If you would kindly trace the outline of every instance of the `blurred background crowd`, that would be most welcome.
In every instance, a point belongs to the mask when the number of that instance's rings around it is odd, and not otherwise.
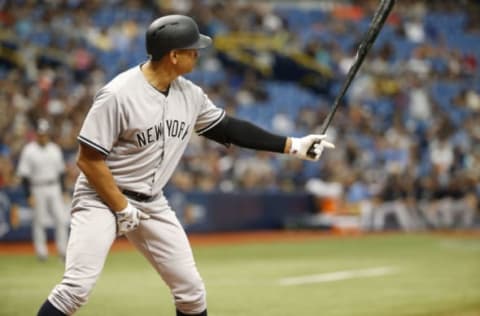
[[[77,146],[76,137],[96,91],[117,73],[146,60],[144,45],[144,29],[157,16],[172,13],[188,14],[196,19],[202,32],[214,37],[214,47],[202,53],[197,69],[187,77],[203,87],[214,103],[232,115],[247,119],[279,134],[295,136],[318,131],[352,62],[359,41],[368,27],[378,1],[206,1],[72,0],[16,1],[0,0],[0,189],[21,205],[22,189],[15,170],[21,148],[35,137],[35,124],[39,118],[46,118],[53,123],[53,138],[63,149],[67,165],[67,186],[72,190],[78,171],[75,165]],[[325,153],[319,163],[304,162],[287,156],[220,146],[201,137],[194,138],[166,190],[168,194],[187,192],[309,192],[319,198],[318,211],[362,215],[365,229],[375,229],[383,225],[381,218],[376,219],[374,212],[394,212],[403,229],[459,227],[473,227],[479,214],[480,177],[480,4],[476,0],[446,1],[400,0],[336,115],[327,135],[337,147]]]

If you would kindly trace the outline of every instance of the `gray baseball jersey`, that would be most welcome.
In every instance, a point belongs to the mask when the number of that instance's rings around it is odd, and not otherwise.
[[[61,150],[58,145],[52,142],[47,143],[44,147],[36,142],[31,142],[24,147],[21,153],[17,170],[17,174],[21,177],[26,177],[34,184],[38,183],[38,184],[58,181],[60,174],[64,172],[65,166]]]
[[[178,78],[172,82],[167,96],[160,92],[147,82],[139,66],[135,67],[120,75],[98,92],[93,105],[88,114],[78,137],[80,141],[93,147],[107,156],[106,161],[119,187],[148,195],[158,195],[171,176],[185,150],[193,131],[200,133],[204,132],[221,121],[225,114],[223,110],[213,105],[202,89],[183,77]],[[84,175],[79,178],[77,190],[91,190]]]
[[[150,219],[141,221],[138,228],[126,234],[127,238],[147,259],[158,272],[171,290],[177,309],[187,314],[198,314],[206,309],[205,287],[196,267],[190,245],[183,229],[162,193],[162,189],[171,176],[183,153],[193,132],[202,133],[213,127],[226,116],[223,110],[213,105],[202,89],[183,77],[179,77],[171,83],[168,94],[158,91],[147,80],[138,66],[119,75],[99,91],[80,131],[79,141],[106,155],[106,162],[119,188],[152,196],[153,200],[142,202],[129,198],[129,202],[149,215]],[[72,205],[71,231],[67,252],[65,272],[62,282],[52,290],[49,300],[56,308],[68,315],[72,314],[85,303],[102,270],[109,250],[116,237],[116,221],[110,210],[99,198],[82,173],[77,180]]]

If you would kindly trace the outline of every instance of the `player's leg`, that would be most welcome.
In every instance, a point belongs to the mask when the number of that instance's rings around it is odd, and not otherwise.
[[[372,223],[373,221],[373,227],[374,231],[379,231],[384,229],[385,225],[385,221],[389,211],[390,203],[388,202],[383,202],[385,203],[378,204],[375,208],[373,212],[373,218]]]
[[[409,214],[409,211],[404,201],[402,200],[396,200],[392,205],[392,210],[396,216],[398,222],[401,229],[405,231],[411,231],[413,226],[411,218]]]
[[[48,197],[45,193],[45,188],[41,187],[34,187],[32,191],[33,196],[35,205],[34,204],[32,223],[32,235],[34,247],[37,256],[40,260],[44,260],[48,258],[47,237],[45,223],[48,213],[47,209],[48,207],[47,199]]]
[[[454,215],[454,219],[459,219],[454,221],[454,227],[459,228],[469,228],[473,226],[475,213],[476,199],[475,194],[468,193],[463,196],[452,200],[452,204],[451,208]]]
[[[58,255],[63,258],[65,257],[66,248],[68,235],[67,216],[62,194],[60,187],[52,187],[51,196],[51,211],[53,215],[55,228],[55,238]]]
[[[369,231],[372,230],[373,226],[372,222],[373,214],[373,209],[374,207],[370,201],[360,201],[360,224],[361,228],[365,231]]]
[[[440,227],[440,223],[439,216],[437,210],[437,206],[438,202],[435,200],[431,201],[426,199],[419,201],[419,208],[421,212],[425,219],[427,226],[432,229],[436,229]]]
[[[453,228],[454,218],[452,210],[452,199],[449,197],[445,197],[439,201],[438,206],[438,212],[440,215],[441,224],[441,228]]]
[[[207,315],[206,308],[206,293],[203,281],[200,276],[196,267],[190,245],[186,235],[174,212],[169,209],[160,212],[150,213],[151,217],[149,220],[143,221],[138,229],[128,234],[127,237],[144,255],[158,272],[169,287],[174,298],[178,316],[187,315],[194,315],[203,316]]]
[[[474,226],[477,206],[478,204],[478,200],[476,195],[474,192],[470,192],[465,195],[462,199],[461,203],[463,204],[462,209],[462,218],[461,223],[463,228],[471,228]]]
[[[38,313],[39,316],[51,316],[48,311],[53,308],[66,315],[71,315],[83,305],[87,302],[89,295],[95,284],[103,268],[109,250],[116,236],[116,223],[115,218],[111,212],[105,207],[99,206],[98,202],[89,201],[88,208],[76,208],[72,215],[70,237],[68,243],[66,254],[65,272],[62,281],[54,287],[47,300]]]

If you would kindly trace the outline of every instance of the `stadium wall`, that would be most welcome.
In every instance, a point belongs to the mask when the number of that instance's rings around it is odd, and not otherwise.
[[[314,198],[309,193],[257,193],[253,192],[237,193],[216,193],[190,192],[188,193],[176,193],[170,196],[171,207],[176,211],[178,217],[184,226],[187,232],[203,233],[214,232],[281,229],[286,227],[292,219],[305,217],[316,211]],[[32,211],[25,203],[16,204],[2,203],[0,210],[0,241],[20,241],[31,240],[31,227]],[[49,238],[53,238],[52,219],[46,219]],[[69,212],[68,205],[64,211]]]

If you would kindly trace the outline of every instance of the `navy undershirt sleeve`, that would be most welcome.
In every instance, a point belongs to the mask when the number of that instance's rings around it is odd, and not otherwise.
[[[284,152],[285,145],[287,137],[273,134],[249,122],[229,116],[225,116],[218,124],[201,135],[229,147],[230,143],[245,148],[281,153]]]

